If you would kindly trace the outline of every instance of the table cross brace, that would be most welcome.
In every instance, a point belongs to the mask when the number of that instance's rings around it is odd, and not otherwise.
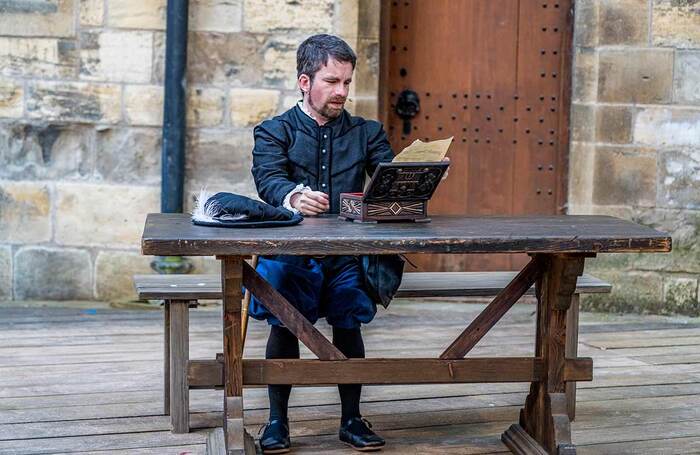
[[[523,269],[494,299],[451,344],[440,356],[440,359],[460,359],[464,357],[531,287],[541,276],[546,265],[546,258],[535,255]]]
[[[321,360],[344,360],[348,359],[337,348],[283,296],[263,278],[259,274],[255,269],[246,263],[243,263],[243,284],[254,296],[264,303],[265,307],[294,335]]]

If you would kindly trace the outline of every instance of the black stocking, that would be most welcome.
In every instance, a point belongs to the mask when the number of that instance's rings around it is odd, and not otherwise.
[[[299,344],[297,339],[287,328],[278,326],[271,326],[271,329],[266,348],[266,359],[299,359]],[[287,420],[288,403],[292,386],[290,385],[268,385],[268,393],[270,405],[270,420],[278,419]]]
[[[365,358],[365,353],[364,345],[360,328],[354,329],[345,329],[333,327],[333,343],[343,354],[349,358]],[[359,408],[362,384],[338,384],[341,401],[343,422],[350,418],[360,416],[360,412]]]

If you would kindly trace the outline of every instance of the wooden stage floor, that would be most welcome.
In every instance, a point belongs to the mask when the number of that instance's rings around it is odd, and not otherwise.
[[[207,434],[221,417],[221,391],[193,391],[191,395],[192,424],[200,429],[184,435],[170,434],[168,417],[162,415],[162,312],[129,309],[19,308],[15,303],[0,304],[0,454],[68,453],[169,454],[204,453]],[[583,313],[581,317],[580,355],[594,357],[594,382],[579,384],[577,418],[573,426],[573,438],[581,454],[700,453],[700,319],[647,316],[619,316]],[[362,411],[388,443],[383,453],[477,454],[507,452],[498,436],[515,420],[525,397],[526,384],[474,384],[466,385],[370,387],[364,388]],[[396,357],[406,355],[437,356],[484,304],[413,301],[397,301],[387,310],[380,309],[376,320],[364,329],[368,356]],[[292,395],[290,415],[294,453],[355,453],[337,440],[339,401],[336,388],[297,388]],[[533,354],[534,306],[518,304],[475,349],[474,355],[501,355],[506,347],[509,355]],[[218,306],[191,310],[191,358],[212,358],[222,345]],[[248,430],[255,435],[267,416],[265,389],[246,389],[245,402]],[[267,326],[255,321],[251,325],[246,350],[248,357],[263,357]]]

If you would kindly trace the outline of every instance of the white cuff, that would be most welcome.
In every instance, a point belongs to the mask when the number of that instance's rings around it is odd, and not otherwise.
[[[301,193],[305,191],[311,191],[311,188],[302,184],[299,184],[285,196],[282,206],[286,209],[291,211],[296,214],[300,211],[291,206],[291,198],[294,194]]]

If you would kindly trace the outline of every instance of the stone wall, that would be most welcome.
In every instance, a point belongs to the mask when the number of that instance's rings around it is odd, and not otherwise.
[[[578,0],[576,8],[574,82],[570,171],[569,213],[615,215],[670,232],[673,238],[673,254],[605,255],[591,262],[587,270],[614,282],[613,295],[586,299],[586,307],[601,310],[699,314],[698,281],[700,274],[700,0]]]
[[[139,255],[139,239],[146,213],[159,210],[161,133],[164,61],[166,0],[49,0],[38,2],[0,1],[0,299],[86,299],[119,300],[133,298],[131,274],[149,272],[149,258]],[[191,195],[205,185],[210,191],[227,190],[252,195],[254,191],[250,174],[253,125],[297,102],[295,52],[299,43],[311,34],[323,32],[341,35],[358,51],[359,61],[350,108],[363,115],[376,116],[378,54],[379,8],[377,0],[190,0],[186,188],[188,210],[192,203]],[[217,268],[213,260],[192,259],[198,272],[212,272]]]
[[[159,197],[165,0],[47,0],[43,2],[4,2],[0,14],[0,299],[123,299],[132,297],[130,274],[149,271],[149,259],[139,256],[138,242],[145,214],[159,209]],[[591,309],[699,314],[698,283],[700,271],[700,0],[577,0],[576,5],[575,50],[570,164],[569,213],[613,214],[673,233],[674,253],[667,255],[607,255],[590,262],[588,270],[615,283],[615,293],[584,302]],[[259,121],[294,104],[299,97],[295,87],[295,50],[300,41],[312,33],[329,32],[341,35],[358,51],[359,59],[349,110],[376,118],[379,56],[379,0],[191,0],[188,75],[189,103],[186,190],[189,196],[203,186],[253,194],[250,172],[251,127]],[[212,272],[217,268],[213,261],[193,258],[197,271]]]

